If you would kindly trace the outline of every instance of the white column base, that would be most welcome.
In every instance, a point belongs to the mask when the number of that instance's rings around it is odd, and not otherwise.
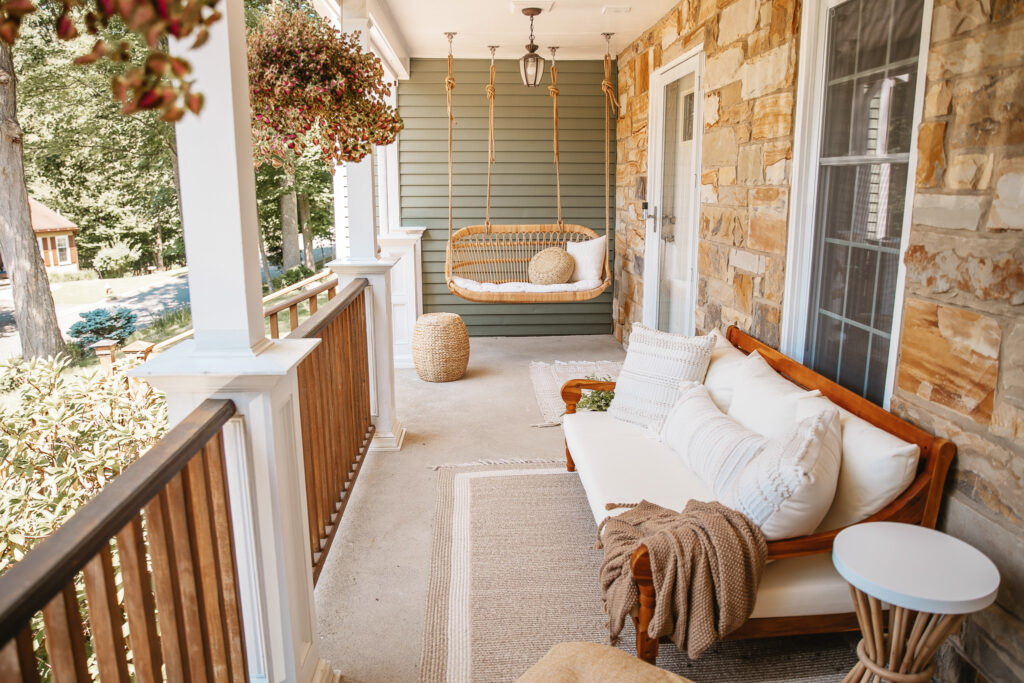
[[[403,444],[406,433],[406,429],[395,420],[390,431],[383,433],[376,431],[369,447],[368,452],[396,452],[400,451]]]

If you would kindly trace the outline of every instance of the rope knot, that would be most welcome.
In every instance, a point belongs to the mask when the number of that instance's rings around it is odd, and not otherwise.
[[[494,100],[496,92],[495,86],[492,84],[487,84],[485,87],[486,95],[489,100]]]
[[[453,90],[456,84],[455,80],[453,76],[447,76],[445,80],[445,87],[449,92]]]
[[[553,85],[549,85],[548,88],[549,95],[552,97],[557,97],[559,94],[559,90],[557,86]]]
[[[613,111],[618,111],[619,105],[616,91],[612,83],[609,79],[603,79],[601,86],[602,90],[606,96],[609,103]]]

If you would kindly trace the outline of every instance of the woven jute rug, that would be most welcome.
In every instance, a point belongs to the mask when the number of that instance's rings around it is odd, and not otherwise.
[[[622,363],[613,361],[556,361],[552,363],[536,361],[530,363],[530,375],[538,405],[543,417],[543,422],[533,425],[537,427],[557,426],[561,424],[565,409],[565,405],[561,397],[561,389],[565,382],[571,379],[583,379],[589,377],[608,378],[614,381],[621,371]]]
[[[563,464],[546,460],[515,464],[440,467],[420,680],[426,682],[513,681],[557,643],[565,641],[607,642],[606,617],[602,611],[598,575],[602,552],[593,548],[597,531],[576,473],[566,473]],[[663,642],[657,665],[699,682],[839,682],[856,662],[855,639],[846,634],[794,638],[720,642],[692,663],[672,644]],[[618,646],[634,654],[635,635],[631,626],[626,626]]]

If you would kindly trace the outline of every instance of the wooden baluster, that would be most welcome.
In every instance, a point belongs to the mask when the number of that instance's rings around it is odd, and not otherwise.
[[[316,397],[309,395],[314,386],[311,377],[311,369],[315,350],[299,364],[297,371],[298,382],[302,448],[307,504],[307,521],[311,558],[318,550],[319,509],[315,494],[316,483],[315,460],[312,443],[315,438],[315,434],[320,428],[313,414],[317,402]]]
[[[207,637],[200,609],[201,602],[200,587],[196,579],[196,571],[191,542],[188,515],[188,506],[182,474],[178,473],[168,484],[161,494],[166,500],[167,519],[173,541],[173,570],[177,575],[181,612],[185,635],[184,648],[189,664],[190,681],[208,681],[208,674],[205,656]]]
[[[298,316],[298,304],[294,304],[289,307],[289,320],[290,330],[294,330],[299,325]]]
[[[117,534],[116,539],[124,590],[124,603],[129,629],[129,643],[132,651],[135,677],[141,683],[156,683],[163,680],[159,638],[156,628],[155,614],[156,610],[147,563],[147,555],[140,516],[136,517]]]
[[[175,556],[173,539],[168,519],[166,496],[162,494],[145,506],[149,546],[152,560],[155,601],[160,629],[160,644],[166,668],[167,680],[177,683],[189,680],[189,665],[185,649],[186,638],[178,578],[172,566]]]
[[[222,432],[218,434],[204,450],[203,457],[207,472],[208,488],[220,584],[230,669],[229,680],[243,683],[248,677],[237,572],[235,557],[227,479],[225,469]]]
[[[0,650],[0,683],[38,683],[40,679],[33,643],[33,633],[30,626],[26,626]]]
[[[269,316],[270,328],[270,335],[272,339],[278,339],[280,335],[279,328],[278,313],[274,313]]]
[[[212,681],[224,681],[228,679],[229,669],[223,611],[220,593],[219,570],[213,533],[208,488],[207,474],[203,461],[210,446],[208,442],[199,455],[193,457],[184,470],[185,498],[187,505],[189,532],[192,547],[193,563],[197,576],[203,622],[206,634],[205,649],[207,667]]]
[[[332,523],[333,503],[333,482],[336,475],[333,464],[328,455],[336,445],[332,433],[336,428],[332,414],[333,400],[326,389],[330,384],[334,369],[330,356],[330,346],[329,324],[319,332],[321,344],[318,348],[318,375],[312,392],[318,405],[315,417],[320,424],[320,438],[315,445],[314,456],[319,475],[318,484],[318,505],[322,523],[318,528],[318,552],[322,552],[328,526]],[[322,565],[323,557],[321,557],[318,564]]]
[[[89,611],[89,619],[98,667],[100,682],[129,681],[123,630],[124,619],[118,602],[110,546],[108,544],[84,566],[83,574]]]
[[[328,301],[334,298],[336,294],[336,286],[333,286],[327,289],[327,295]]]
[[[47,654],[55,683],[59,683],[90,680],[87,668],[88,659],[83,626],[75,584],[72,580],[42,609]]]

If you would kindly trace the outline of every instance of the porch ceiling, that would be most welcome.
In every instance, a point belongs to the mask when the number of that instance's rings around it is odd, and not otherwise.
[[[519,59],[528,38],[529,22],[520,12],[523,6],[539,6],[545,10],[535,21],[536,42],[541,46],[540,53],[547,59],[549,46],[559,46],[558,59],[592,59],[602,57],[606,48],[601,32],[614,32],[611,49],[615,55],[675,5],[677,0],[645,0],[639,3],[628,0],[567,0],[524,2],[509,0],[382,0],[388,7],[409,47],[412,57],[442,57],[448,54],[444,31],[458,31],[455,46],[456,58],[489,58],[488,45],[500,45],[497,55],[499,59]],[[612,12],[613,7],[627,12]]]

